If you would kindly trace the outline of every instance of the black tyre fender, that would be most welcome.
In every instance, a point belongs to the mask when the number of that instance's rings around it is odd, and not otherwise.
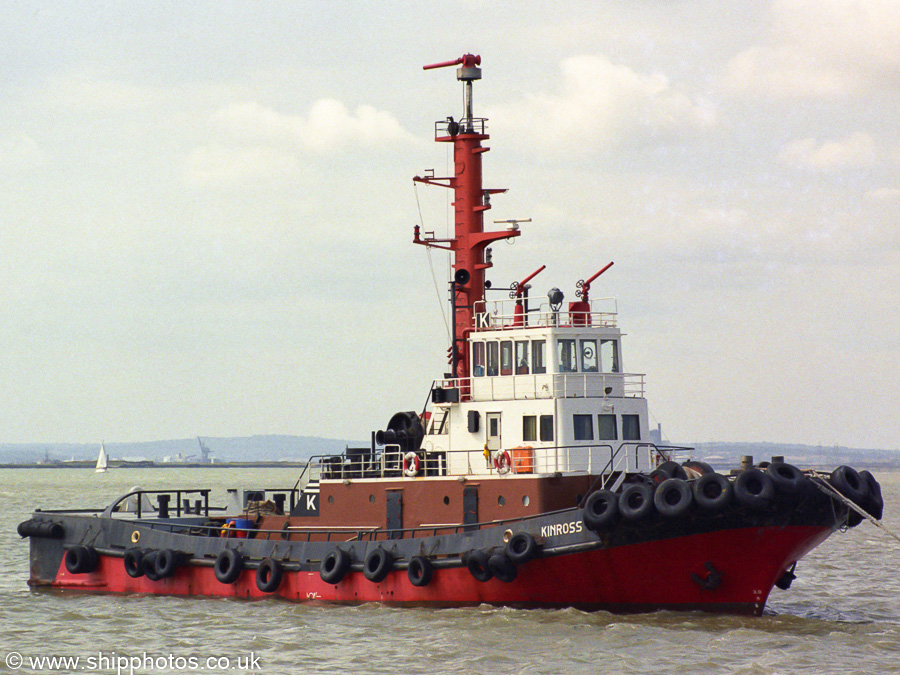
[[[679,478],[685,481],[688,477],[687,474],[683,466],[677,462],[673,461],[666,461],[659,466],[657,470],[667,473],[670,478]]]
[[[586,527],[591,530],[596,531],[600,530],[612,525],[618,512],[618,495],[608,490],[600,490],[590,494],[586,500],[583,512],[583,520]]]
[[[846,466],[839,466],[830,474],[830,483],[834,487],[842,494],[858,505],[862,506],[868,494],[868,484],[852,467]]]
[[[481,582],[488,582],[493,576],[488,563],[489,558],[488,553],[482,550],[476,550],[471,552],[467,555],[465,564],[471,575],[477,580]]]
[[[170,549],[163,549],[156,552],[155,563],[155,568],[156,576],[161,579],[173,576],[177,570],[178,566],[178,554],[174,551]]]
[[[693,484],[693,494],[694,500],[700,508],[710,511],[720,511],[726,508],[733,500],[733,488],[731,482],[723,475],[716,473],[709,473],[702,476]]]
[[[144,571],[142,567],[142,560],[144,556],[143,550],[136,548],[128,548],[123,557],[123,563],[126,574],[132,578],[138,578],[144,575]]]
[[[243,557],[236,549],[228,548],[220,552],[216,559],[214,568],[216,579],[223,584],[233,584],[239,577],[244,565]]]
[[[662,515],[668,518],[675,518],[684,515],[690,508],[692,501],[692,493],[690,485],[684,480],[677,478],[670,478],[658,486],[653,498],[653,503],[657,511]]]
[[[152,581],[157,581],[161,578],[157,575],[156,568],[157,551],[149,550],[144,552],[144,554],[141,559],[141,570],[147,578]]]
[[[736,478],[733,488],[735,498],[738,503],[747,508],[754,510],[766,509],[771,503],[775,494],[774,484],[769,476],[756,468],[751,468],[743,471]]]
[[[809,485],[809,481],[802,471],[793,465],[781,462],[773,463],[766,467],[765,472],[773,482],[777,493],[788,495],[799,495],[803,493]]]
[[[65,565],[68,572],[74,574],[84,574],[94,572],[99,564],[99,557],[95,549],[91,547],[81,545],[77,545],[67,550],[65,556]]]
[[[619,511],[626,520],[633,521],[640,521],[648,517],[652,514],[654,509],[653,489],[650,484],[642,483],[632,483],[625,486],[619,497],[618,504]]]
[[[506,545],[506,555],[515,565],[522,565],[532,560],[538,552],[539,547],[533,536],[527,532],[518,532],[512,536]]]
[[[383,580],[393,568],[394,562],[392,554],[380,547],[378,547],[368,552],[364,560],[363,571],[364,577],[375,584]]]
[[[258,567],[256,573],[256,583],[259,590],[264,593],[274,593],[280,587],[283,577],[283,568],[279,562],[271,558],[265,558]]]
[[[352,561],[349,553],[339,548],[335,548],[326,555],[322,560],[320,566],[320,578],[327,583],[335,585],[341,582],[349,570]]]
[[[868,470],[859,471],[860,478],[864,480],[868,487],[868,493],[863,508],[873,517],[877,520],[881,519],[883,515],[884,500],[882,496],[880,484]]]
[[[492,575],[504,583],[510,583],[515,580],[517,573],[517,568],[504,552],[498,552],[488,556],[488,568]]]
[[[407,570],[409,580],[414,586],[421,587],[425,587],[431,582],[434,572],[434,567],[430,560],[426,557],[417,555],[412,557],[409,562]]]

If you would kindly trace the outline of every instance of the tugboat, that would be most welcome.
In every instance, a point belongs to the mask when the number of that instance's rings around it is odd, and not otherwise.
[[[690,449],[651,442],[643,375],[626,372],[615,302],[591,297],[591,285],[612,263],[580,283],[568,305],[558,287],[537,300],[528,294],[541,266],[504,290],[504,300],[489,300],[485,271],[492,267],[490,243],[521,236],[520,220],[500,221],[502,229],[484,229],[492,197],[506,190],[482,187],[487,120],[473,115],[473,83],[481,78],[481,57],[470,54],[425,69],[455,66],[464,90],[464,114],[436,122],[434,141],[453,145],[454,174],[442,178],[431,171],[413,181],[452,190],[455,218],[454,236],[442,239],[415,226],[414,244],[450,251],[454,273],[448,282],[452,320],[449,373],[432,383],[423,411],[396,412],[367,446],[309,460],[293,487],[231,490],[218,502],[210,489],[133,490],[100,510],[36,511],[17,531],[30,539],[30,585],[83,591],[258,598],[273,595],[291,601],[433,606],[493,605],[614,611],[693,610],[760,615],[774,586],[789,587],[798,560],[837,530],[882,516],[880,485],[870,473],[842,466],[827,474],[797,468],[778,459],[721,473],[690,457]]]

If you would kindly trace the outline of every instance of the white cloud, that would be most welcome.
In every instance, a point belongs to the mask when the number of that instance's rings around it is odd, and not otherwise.
[[[222,184],[234,184],[249,179],[273,180],[297,173],[299,166],[296,158],[292,153],[265,146],[233,147],[213,144],[194,148],[185,159],[183,175],[187,182],[193,185]]]
[[[686,126],[697,127],[713,124],[715,117],[714,108],[708,103],[693,101],[687,94],[673,86],[663,73],[641,74],[626,66],[614,64],[603,55],[584,55],[565,59],[561,65],[563,82],[560,93],[528,95],[523,103],[517,103],[505,110],[488,112],[494,127],[519,130],[539,124],[539,133],[526,135],[527,141],[540,143],[542,151],[586,153],[628,142],[634,138],[666,132]]]
[[[734,91],[756,93],[780,97],[825,97],[843,95],[871,87],[882,76],[894,77],[900,68],[900,4],[892,0],[775,0],[771,12],[771,29],[768,39],[741,52],[727,66],[727,86]]]
[[[819,172],[825,172],[870,165],[875,161],[876,155],[875,143],[869,134],[857,132],[842,140],[820,141],[814,138],[807,138],[794,141],[785,146],[779,155],[781,161],[790,166],[809,169]]]
[[[403,129],[393,115],[368,105],[360,105],[351,113],[343,103],[334,99],[321,99],[312,104],[307,116],[282,113],[253,102],[244,102],[228,105],[216,111],[212,116],[212,124],[238,142],[250,141],[272,143],[288,143],[305,151],[324,154],[349,146],[360,146],[368,148],[390,147],[398,142],[412,142],[415,138]]]
[[[44,153],[38,144],[28,133],[12,131],[0,136],[0,166],[16,169],[23,169],[40,165],[44,158]]]

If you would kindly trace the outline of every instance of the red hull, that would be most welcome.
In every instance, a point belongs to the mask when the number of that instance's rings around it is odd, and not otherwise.
[[[291,601],[319,601],[349,604],[372,602],[401,605],[459,606],[485,604],[531,607],[571,606],[589,610],[644,611],[659,609],[699,609],[724,612],[761,613],[771,589],[784,570],[831,534],[831,528],[807,526],[739,528],[735,529],[535,559],[519,568],[517,578],[509,584],[496,579],[485,582],[476,581],[465,567],[438,569],[427,588],[412,586],[404,570],[396,570],[380,583],[371,583],[360,572],[351,572],[337,586],[323,582],[316,571],[287,571],[275,596]],[[110,592],[250,598],[266,597],[256,586],[256,569],[245,569],[234,584],[220,584],[210,566],[184,565],[172,577],[154,582],[145,577],[131,578],[126,574],[121,558],[101,556],[99,567],[90,574],[70,574],[62,563],[52,586],[56,588]],[[721,573],[721,584],[713,590],[703,589],[691,576],[706,578],[708,561]]]

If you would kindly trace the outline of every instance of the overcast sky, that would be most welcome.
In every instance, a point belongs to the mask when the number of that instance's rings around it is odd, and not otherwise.
[[[572,300],[576,284],[612,260],[617,264],[593,285],[592,297],[617,297],[626,371],[646,373],[651,419],[673,441],[766,441],[897,449],[900,394],[900,4],[894,0],[531,2],[189,2],[115,3],[4,1],[0,32],[0,442],[123,441],[277,433],[363,439],[398,410],[422,409],[431,380],[444,372],[448,338],[442,317],[447,258],[431,254],[438,295],[426,250],[410,244],[414,224],[443,233],[448,225],[447,194],[410,181],[426,169],[447,170],[447,145],[433,143],[434,121],[462,113],[461,89],[452,70],[422,71],[421,65],[480,53],[484,79],[475,86],[475,113],[490,118],[485,183],[511,191],[494,199],[489,218],[533,218],[515,245],[495,244],[492,283],[505,286],[546,263],[532,294],[557,286]]]

